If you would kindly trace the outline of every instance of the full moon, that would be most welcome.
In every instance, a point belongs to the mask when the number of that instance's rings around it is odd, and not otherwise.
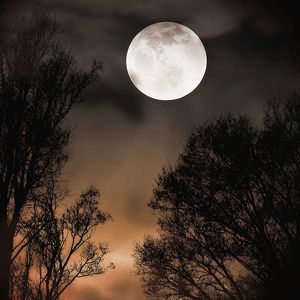
[[[126,63],[129,76],[136,88],[149,97],[159,100],[173,100],[181,98],[192,92],[198,86],[202,79],[206,70],[207,62],[206,51],[199,37],[189,28],[180,24],[172,22],[159,22],[151,25],[145,28],[135,36],[130,45],[127,54]]]

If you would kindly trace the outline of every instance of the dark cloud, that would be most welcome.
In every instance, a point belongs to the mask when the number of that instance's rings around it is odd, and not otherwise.
[[[142,121],[144,112],[142,106],[143,101],[141,101],[140,96],[138,91],[133,88],[132,89],[124,88],[122,91],[122,88],[117,86],[110,86],[111,83],[101,82],[88,90],[85,96],[86,100],[84,101],[83,105],[87,106],[91,106],[96,108],[102,105],[107,105],[114,106],[115,108],[120,110],[133,121]],[[130,82],[127,84],[131,84]]]
[[[133,37],[143,28],[153,23],[161,21],[171,21],[181,23],[190,27],[206,42],[214,39],[220,43],[224,53],[221,58],[226,59],[226,53],[231,52],[230,45],[235,45],[233,50],[238,49],[239,43],[245,43],[246,49],[244,55],[250,55],[249,60],[255,53],[258,44],[261,52],[265,44],[267,50],[269,41],[274,47],[271,52],[280,45],[275,45],[271,41],[276,41],[278,32],[286,32],[286,25],[282,20],[278,21],[279,16],[270,14],[270,8],[268,11],[268,5],[256,4],[250,1],[243,2],[235,0],[217,0],[206,2],[193,0],[179,1],[174,4],[172,0],[148,1],[128,0],[125,5],[118,0],[87,1],[77,0],[73,1],[67,0],[61,1],[45,0],[44,3],[55,12],[64,29],[63,39],[67,46],[71,46],[72,50],[80,65],[85,67],[95,58],[102,61],[105,67],[105,71],[102,75],[102,83],[92,88],[87,94],[85,104],[93,106],[109,105],[121,111],[132,121],[142,121],[146,114],[145,97],[133,87],[128,77],[125,63],[127,49]],[[212,56],[208,52],[209,60]],[[226,43],[221,44],[226,39]],[[263,3],[268,4],[267,0]]]
[[[125,62],[127,49],[133,37],[143,28],[153,23],[161,21],[174,21],[189,26],[206,41],[214,39],[220,43],[225,40],[227,45],[233,45],[237,49],[237,43],[245,43],[248,52],[254,52],[257,44],[260,52],[265,44],[268,48],[268,43],[276,40],[278,32],[285,31],[285,24],[279,25],[272,16],[267,17],[266,12],[262,11],[258,14],[255,6],[243,5],[237,1],[214,1],[207,3],[196,1],[180,1],[175,5],[170,0],[145,2],[141,6],[138,1],[128,1],[125,6],[116,1],[101,1],[94,4],[90,1],[78,1],[54,1],[49,2],[66,28],[66,34],[70,40],[77,57],[85,61],[96,57],[103,61],[106,69],[103,75],[103,80],[102,84],[91,90],[86,99],[86,105],[111,105],[120,110],[133,121],[141,121],[146,114],[144,102],[145,96],[134,89],[128,78]],[[228,52],[224,43],[222,59]],[[252,53],[243,53],[248,56]],[[211,53],[207,54],[211,58]]]

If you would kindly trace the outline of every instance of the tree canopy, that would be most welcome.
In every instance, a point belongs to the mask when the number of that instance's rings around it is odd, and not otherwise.
[[[112,263],[104,267],[103,259],[108,252],[108,246],[104,243],[97,244],[92,239],[98,226],[104,224],[111,219],[110,215],[100,210],[100,193],[98,189],[91,187],[88,190],[84,191],[73,205],[65,209],[65,212],[58,212],[58,208],[65,196],[60,189],[49,189],[46,198],[38,198],[34,206],[27,209],[27,213],[21,222],[19,222],[19,235],[22,239],[19,243],[22,249],[15,258],[12,266],[10,295],[11,299],[25,300],[38,299],[47,299],[51,300],[58,299],[68,286],[73,283],[75,279],[85,277],[102,274],[115,266]]]
[[[47,191],[47,186],[54,184],[57,180],[68,156],[65,149],[70,139],[70,129],[66,128],[63,123],[66,116],[82,99],[83,91],[92,83],[99,78],[100,63],[94,62],[89,72],[82,71],[77,68],[75,60],[70,53],[59,40],[59,26],[53,17],[42,7],[38,5],[30,14],[5,24],[11,24],[2,30],[0,48],[0,193],[0,251],[1,255],[0,266],[0,299],[8,300],[10,264],[16,230],[22,211],[28,202],[38,197],[42,198]]]
[[[196,128],[190,136],[183,152],[180,156],[176,165],[164,168],[158,179],[154,194],[148,205],[158,214],[159,237],[146,237],[143,243],[136,246],[134,254],[137,274],[141,277],[145,291],[149,296],[167,299],[287,299],[295,291],[299,292],[299,281],[300,236],[300,98],[296,93],[286,102],[274,101],[267,106],[262,126],[255,127],[246,116],[237,117],[228,115]]]

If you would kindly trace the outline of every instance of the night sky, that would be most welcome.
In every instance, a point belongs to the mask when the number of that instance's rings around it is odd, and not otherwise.
[[[138,280],[134,274],[131,255],[134,243],[140,241],[144,235],[156,233],[155,217],[147,206],[156,178],[162,167],[175,162],[185,143],[187,137],[193,127],[219,115],[229,112],[249,115],[259,127],[265,103],[275,97],[286,97],[298,88],[300,76],[296,67],[289,58],[291,39],[291,25],[289,20],[274,7],[258,4],[263,1],[199,0],[49,0],[43,2],[54,12],[64,31],[61,36],[62,42],[70,48],[80,68],[88,69],[93,58],[102,61],[104,66],[100,83],[93,85],[85,95],[85,100],[69,117],[67,123],[75,127],[72,142],[69,148],[70,158],[64,170],[63,179],[69,181],[71,195],[68,202],[91,184],[101,188],[103,209],[113,215],[113,221],[98,230],[95,237],[109,243],[111,252],[108,258],[116,264],[116,269],[98,277],[77,280],[65,293],[63,299],[71,300],[140,300],[144,299]],[[137,90],[129,79],[126,68],[126,52],[131,41],[138,32],[150,24],[162,21],[178,22],[192,29],[201,39],[206,49],[208,61],[207,71],[202,82],[194,92],[182,99],[173,101],[157,101],[147,97]],[[11,12],[17,7],[26,8],[17,2],[10,6]]]

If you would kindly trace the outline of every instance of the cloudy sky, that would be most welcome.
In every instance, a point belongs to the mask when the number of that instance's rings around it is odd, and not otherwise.
[[[291,20],[275,6],[268,6],[268,1],[218,0],[57,0],[44,0],[45,4],[54,11],[63,28],[62,41],[72,52],[81,68],[88,68],[93,59],[102,60],[104,67],[101,82],[95,85],[86,93],[84,102],[69,117],[68,122],[75,126],[74,137],[69,148],[70,159],[62,176],[70,182],[71,194],[75,196],[91,184],[98,186],[102,190],[102,208],[112,214],[114,221],[97,230],[96,237],[109,243],[111,252],[109,259],[116,264],[116,269],[104,275],[75,282],[64,295],[64,300],[141,300],[146,299],[134,274],[131,255],[134,242],[141,241],[144,235],[156,233],[155,217],[147,206],[157,175],[164,166],[174,163],[185,143],[186,138],[193,127],[219,115],[229,112],[248,115],[259,125],[265,103],[275,97],[286,97],[299,86],[299,73],[289,58],[291,39]],[[208,60],[207,71],[201,84],[195,91],[181,100],[171,101],[156,101],[145,96],[134,87],[127,74],[125,60],[128,47],[135,35],[146,26],[159,21],[173,21],[187,26],[199,35],[206,49]]]

